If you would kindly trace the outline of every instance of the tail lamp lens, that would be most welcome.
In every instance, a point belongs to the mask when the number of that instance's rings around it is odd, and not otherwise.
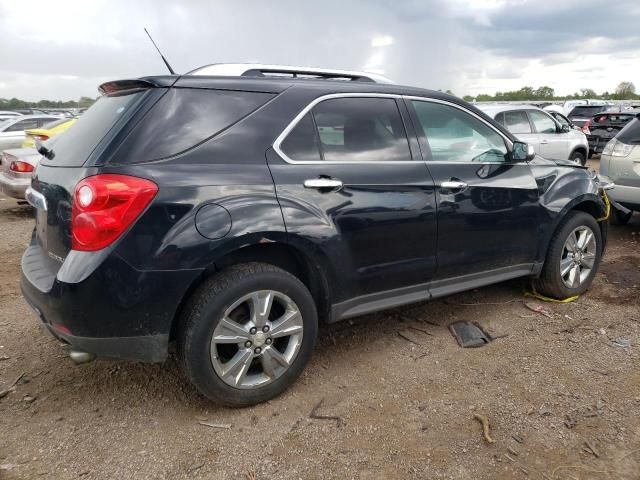
[[[149,180],[131,176],[112,174],[101,174],[95,176],[87,177],[77,184],[75,191],[72,208],[72,246],[73,250],[92,251],[104,248],[112,243],[123,234],[128,227],[135,221],[151,202],[158,190],[157,184]]]
[[[587,120],[587,121],[582,127],[582,131],[583,133],[588,134],[590,133],[590,128],[589,128],[591,124],[591,120]]]
[[[23,173],[28,173],[33,172],[34,168],[31,164],[25,162],[19,161],[12,161],[10,164],[9,169],[14,172]]]
[[[42,141],[45,141],[49,139],[49,136],[42,134],[36,134],[38,135],[33,135],[34,139]]]

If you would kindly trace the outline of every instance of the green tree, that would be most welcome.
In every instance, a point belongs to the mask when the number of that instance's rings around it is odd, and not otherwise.
[[[582,88],[580,91],[580,96],[583,98],[589,98],[593,99],[598,97],[598,95],[593,89],[587,88]]]
[[[615,93],[618,99],[631,99],[636,98],[635,90],[635,86],[632,82],[624,81],[619,83],[616,89]]]
[[[470,95],[464,95],[462,99],[468,102],[473,102],[475,99],[476,98]]]

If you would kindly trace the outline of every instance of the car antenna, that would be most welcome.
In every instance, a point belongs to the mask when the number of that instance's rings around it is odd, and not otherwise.
[[[175,75],[175,72],[170,65],[158,47],[146,28],[144,28],[144,30],[147,35],[158,52],[165,64],[169,71],[172,75]]]

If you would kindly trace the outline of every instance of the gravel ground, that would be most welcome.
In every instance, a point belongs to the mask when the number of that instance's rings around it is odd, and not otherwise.
[[[61,478],[103,479],[107,478],[298,479],[366,479],[389,478],[471,479],[521,478],[544,479],[640,479],[640,248],[640,215],[626,227],[612,227],[607,255],[590,291],[572,304],[545,304],[546,316],[525,308],[524,281],[508,282],[435,301],[358,318],[321,329],[317,350],[307,370],[293,387],[277,399],[252,408],[226,409],[207,402],[185,381],[173,357],[163,365],[103,362],[74,367],[57,341],[44,332],[19,294],[19,260],[32,230],[31,209],[0,196],[0,391],[24,373],[15,390],[0,400],[0,479]],[[475,320],[496,338],[482,349],[460,349],[446,327],[454,320]],[[487,443],[475,414],[487,416],[495,443]],[[214,428],[201,425],[200,421],[226,425],[231,428]],[[310,413],[322,401],[315,414],[339,419],[310,418]],[[616,345],[617,341],[631,340],[629,348]]]

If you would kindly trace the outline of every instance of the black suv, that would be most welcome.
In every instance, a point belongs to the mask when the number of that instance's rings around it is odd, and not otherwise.
[[[320,322],[331,322],[413,302],[422,301],[518,277],[530,277],[541,294],[562,298],[584,293],[596,273],[605,244],[606,222],[596,222],[606,211],[596,182],[587,170],[570,161],[551,161],[538,157],[501,126],[465,101],[439,92],[374,82],[363,76],[296,75],[276,77],[254,70],[244,77],[158,76],[102,84],[102,97],[66,133],[39,147],[45,157],[36,172],[27,196],[36,209],[36,227],[22,261],[22,293],[52,335],[70,345],[71,357],[80,362],[99,357],[162,362],[173,341],[187,375],[205,396],[229,405],[248,405],[275,397],[294,381],[310,358]]]

